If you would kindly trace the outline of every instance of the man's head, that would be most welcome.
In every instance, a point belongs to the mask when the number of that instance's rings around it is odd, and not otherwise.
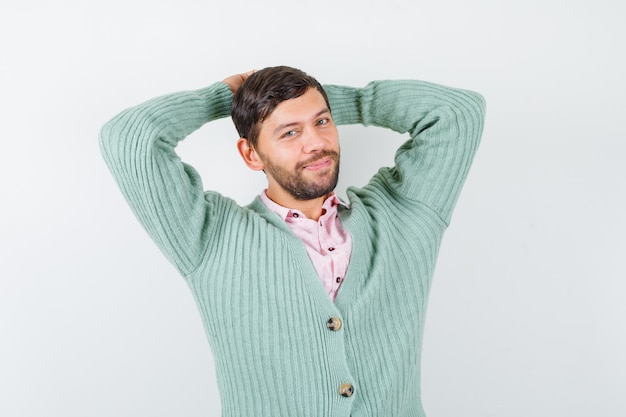
[[[311,88],[315,88],[323,97],[329,110],[330,106],[326,93],[321,85],[317,80],[298,69],[286,66],[277,66],[262,69],[251,74],[233,96],[231,111],[231,116],[239,136],[247,139],[252,146],[256,146],[261,123],[266,119],[281,102],[301,96]]]
[[[272,67],[251,74],[237,91],[233,99],[232,117],[241,137],[238,143],[238,149],[246,164],[253,170],[264,170],[268,178],[267,195],[279,204],[293,207],[299,201],[313,200],[324,197],[331,193],[337,184],[339,168],[339,147],[337,130],[332,118],[328,99],[322,87],[316,80],[299,70],[287,67]]]

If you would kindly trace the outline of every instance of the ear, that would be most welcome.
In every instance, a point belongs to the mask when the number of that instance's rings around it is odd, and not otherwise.
[[[237,142],[237,148],[239,153],[247,166],[251,169],[257,171],[264,169],[264,165],[258,153],[250,143],[247,138],[240,138]]]

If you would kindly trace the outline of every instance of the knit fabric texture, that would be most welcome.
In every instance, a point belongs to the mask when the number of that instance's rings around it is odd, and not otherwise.
[[[420,358],[427,300],[440,243],[481,137],[485,107],[481,95],[421,81],[373,81],[363,88],[325,85],[336,125],[357,124],[385,127],[408,135],[408,140],[397,150],[394,167],[381,168],[364,188],[349,187],[346,192],[351,208],[339,207],[341,222],[352,236],[353,246],[349,269],[334,304],[325,292],[301,241],[257,198],[245,208],[217,192],[204,191],[200,177],[192,167],[181,162],[175,151],[177,143],[209,121],[229,116],[232,93],[226,84],[219,82],[202,89],[163,96],[122,112],[104,126],[99,139],[104,158],[134,213],[161,250],[182,274],[194,295],[214,357],[223,417],[425,417],[420,394]]]

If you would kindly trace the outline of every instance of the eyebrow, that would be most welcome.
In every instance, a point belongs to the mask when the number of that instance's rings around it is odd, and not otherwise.
[[[300,124],[302,122],[292,122],[283,124],[277,126],[275,130],[274,129],[274,134],[276,134],[280,131],[286,128]],[[315,119],[326,113],[330,113],[330,111],[328,108],[324,108],[318,112],[314,115],[313,119]]]

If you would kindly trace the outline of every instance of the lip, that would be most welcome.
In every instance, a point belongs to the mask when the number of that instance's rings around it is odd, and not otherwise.
[[[328,167],[331,165],[332,159],[328,157],[327,158],[323,158],[305,166],[304,169],[311,170],[320,170]]]

